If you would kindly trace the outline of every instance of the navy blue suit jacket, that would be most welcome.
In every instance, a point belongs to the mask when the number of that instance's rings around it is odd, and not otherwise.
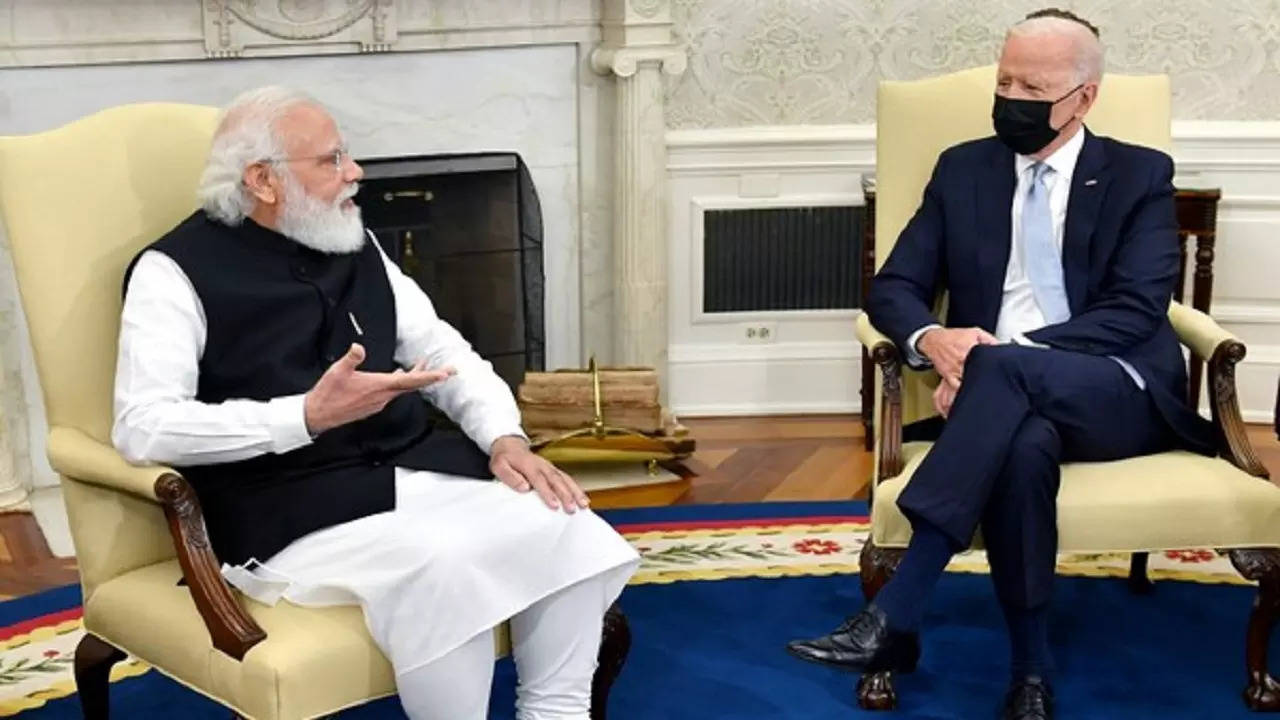
[[[1179,254],[1172,185],[1173,162],[1165,153],[1093,135],[1088,130],[1073,174],[1063,239],[1064,280],[1072,315],[1069,320],[1026,333],[1030,340],[1063,350],[1125,359],[1140,373],[1164,419],[1192,450],[1213,453],[1213,427],[1186,406],[1186,368],[1177,338],[1166,314],[1179,273]],[[947,327],[979,327],[995,333],[1011,243],[1011,208],[1016,185],[1014,153],[994,136],[953,146],[940,155],[919,207],[871,284],[867,310],[874,325],[902,347],[912,332],[937,320],[931,312],[942,289],[949,291]]]

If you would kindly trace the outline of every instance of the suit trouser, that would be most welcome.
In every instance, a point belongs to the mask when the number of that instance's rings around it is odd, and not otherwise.
[[[1058,350],[1003,345],[974,347],[965,366],[961,388],[939,438],[898,499],[898,505],[912,523],[927,522],[944,532],[957,550],[967,547],[980,524],[997,595],[1006,608],[1037,608],[1049,599],[1057,551],[1056,500],[1062,462],[1112,460],[1163,451],[1176,445],[1176,439],[1149,396],[1113,359]]]

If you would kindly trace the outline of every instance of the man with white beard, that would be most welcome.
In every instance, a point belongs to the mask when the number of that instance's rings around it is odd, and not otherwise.
[[[387,258],[366,232],[353,199],[362,171],[349,156],[333,118],[314,99],[270,86],[243,94],[228,107],[218,125],[198,193],[201,209],[137,256],[126,274],[115,393],[114,444],[128,460],[177,466],[198,492],[212,544],[228,580],[257,602],[362,606],[370,632],[395,669],[402,704],[412,719],[479,720],[486,718],[493,667],[493,627],[510,618],[519,683],[516,706],[520,720],[587,719],[604,614],[637,566],[635,550],[587,507],[587,497],[573,480],[530,451],[510,389],[452,328],[437,317],[427,296]],[[428,400],[455,421],[464,434],[431,427]]]

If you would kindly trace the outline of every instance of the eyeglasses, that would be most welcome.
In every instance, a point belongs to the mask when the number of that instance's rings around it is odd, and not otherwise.
[[[341,147],[330,152],[316,155],[292,157],[273,157],[265,158],[262,162],[291,162],[309,160],[323,160],[325,164],[331,165],[335,171],[341,171],[344,158],[351,159],[351,155],[346,147]]]

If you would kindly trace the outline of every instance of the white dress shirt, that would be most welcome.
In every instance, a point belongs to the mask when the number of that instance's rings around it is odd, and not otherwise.
[[[1033,177],[1032,166],[1039,161],[1028,155],[1014,154],[1014,169],[1016,184],[1011,209],[1011,247],[1004,280],[1002,300],[994,335],[1000,342],[1037,346],[1024,335],[1046,325],[1045,317],[1037,302],[1023,263],[1022,211]],[[1073,175],[1086,135],[1081,126],[1068,141],[1042,161],[1051,169],[1042,178],[1049,192],[1048,199],[1052,222],[1054,247],[1061,258],[1067,212]],[[908,364],[916,367],[927,366],[929,362],[918,349],[917,344],[923,333],[942,325],[930,323],[909,335],[906,351]],[[1145,389],[1145,382],[1131,365],[1118,358],[1114,358],[1141,389]]]
[[[268,453],[284,453],[310,443],[301,394],[263,401],[236,399],[214,404],[197,401],[199,362],[205,348],[207,325],[201,302],[185,273],[169,256],[150,250],[140,257],[131,276],[122,314],[115,385],[113,443],[131,463],[153,462],[181,466],[235,462]],[[431,302],[419,286],[382,253],[396,308],[397,342],[394,360],[407,369],[423,358],[430,369],[454,365],[457,375],[424,389],[423,393],[487,453],[496,439],[506,435],[523,436],[518,408],[508,386],[453,328],[437,316]]]

